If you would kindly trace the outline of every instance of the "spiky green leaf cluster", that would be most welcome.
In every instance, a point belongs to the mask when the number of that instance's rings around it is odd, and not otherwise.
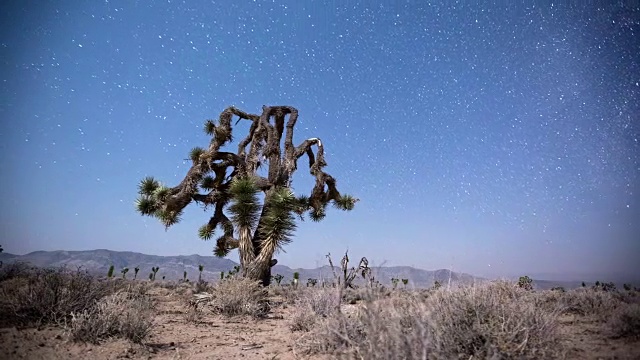
[[[204,125],[204,132],[208,135],[213,136],[216,128],[216,126],[213,120],[207,120]]]
[[[135,204],[137,211],[144,215],[150,216],[154,216],[158,209],[158,203],[157,198],[155,195],[162,186],[159,182],[152,177],[146,177],[138,184],[138,192],[140,196],[137,198]]]
[[[155,192],[158,187],[160,187],[160,183],[152,177],[148,176],[150,177],[145,177],[140,183],[138,186],[139,191],[139,194],[144,195],[150,196]]]
[[[229,244],[229,240],[233,240],[234,228],[232,221],[226,221],[221,223],[221,227],[225,235],[220,236],[216,241],[216,246],[214,250],[214,255],[219,257],[223,257],[227,256],[234,247]]]
[[[353,210],[358,199],[357,199],[350,195],[343,195],[334,200],[334,206],[339,209],[341,210],[348,211]]]
[[[206,176],[201,180],[200,187],[205,190],[209,191],[214,189],[216,183],[214,177],[213,177],[209,175],[207,176]]]
[[[288,188],[278,188],[269,197],[266,202],[264,215],[261,221],[261,226],[259,230],[265,241],[271,241],[274,248],[280,248],[291,241],[291,236],[296,228],[295,219],[293,215],[298,205],[297,199]]]
[[[168,211],[162,208],[171,193],[171,189],[161,184],[151,177],[145,177],[140,183],[138,187],[140,196],[136,200],[135,205],[137,211],[143,215],[157,217],[164,225],[167,228],[177,223],[181,220],[182,211]]]
[[[312,221],[317,222],[321,221],[322,220],[326,217],[326,210],[324,206],[317,208],[312,208],[309,212],[309,217]]]
[[[301,216],[308,210],[309,210],[310,206],[309,196],[305,195],[300,195],[295,199],[294,208],[295,213],[296,213]]]
[[[171,189],[163,185],[159,185],[155,190],[152,195],[152,197],[158,200],[163,202],[167,199],[170,194]]]
[[[190,158],[194,163],[198,161],[201,155],[204,154],[205,150],[199,147],[193,147],[195,148],[191,149],[189,156]]]
[[[159,210],[153,215],[156,217],[165,225],[165,228],[168,228],[178,223],[181,219],[182,212],[170,211],[165,211]]]
[[[216,240],[216,246],[214,250],[214,255],[218,257],[225,257],[230,253],[231,249],[231,248],[227,246],[227,236],[223,235]]]
[[[232,215],[232,221],[236,226],[241,227],[253,228],[257,222],[259,217],[260,208],[259,200],[257,195],[259,190],[252,179],[248,178],[239,178],[232,181],[229,191],[230,191],[232,198],[231,204],[229,207],[229,211]]]
[[[153,215],[157,210],[156,202],[149,196],[143,195],[136,199],[136,207],[137,211],[141,213],[143,215]]]
[[[199,228],[198,233],[199,237],[204,240],[210,240],[214,233],[214,228],[208,224],[205,224]]]

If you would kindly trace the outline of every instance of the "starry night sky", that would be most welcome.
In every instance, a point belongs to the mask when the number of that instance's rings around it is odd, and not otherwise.
[[[317,136],[324,141],[329,173],[338,179],[339,190],[362,199],[351,213],[331,210],[323,223],[301,222],[293,243],[277,256],[281,264],[306,268],[324,265],[327,251],[337,258],[348,248],[353,258],[367,256],[374,265],[411,265],[426,269],[449,268],[482,276],[508,276],[526,274],[602,275],[640,273],[640,46],[640,6],[636,0],[600,8],[596,5],[488,5],[436,4],[423,1],[370,2],[287,1],[171,1],[1,2],[0,85],[1,242],[6,252],[21,254],[38,250],[76,250],[102,248],[162,255],[193,254],[210,255],[214,244],[197,238],[197,228],[211,216],[196,205],[189,206],[183,221],[166,232],[158,220],[140,216],[134,209],[138,181],[149,174],[171,186],[177,185],[189,168],[188,150],[210,142],[202,130],[205,119],[216,118],[225,107],[234,105],[247,112],[260,113],[262,105],[292,105],[300,110],[295,142]],[[313,183],[303,159],[293,180],[296,193],[309,193]],[[248,122],[238,124],[236,138],[242,138],[248,129]]]

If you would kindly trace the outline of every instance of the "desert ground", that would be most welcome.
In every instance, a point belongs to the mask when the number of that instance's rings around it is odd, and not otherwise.
[[[72,271],[24,269],[8,271],[3,269],[1,280],[0,358],[5,359],[295,359],[452,359],[511,359],[640,359],[640,294],[637,290],[586,288],[571,290],[532,291],[504,281],[457,288],[421,289],[362,286],[356,289],[272,285],[266,289],[246,279],[230,278],[214,284],[140,280],[102,279]]]

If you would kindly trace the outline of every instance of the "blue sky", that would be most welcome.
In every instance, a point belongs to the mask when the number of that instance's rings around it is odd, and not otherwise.
[[[339,190],[362,199],[351,213],[332,210],[322,223],[301,222],[293,243],[277,258],[290,267],[324,266],[327,251],[338,258],[347,247],[352,257],[367,256],[373,264],[410,265],[426,269],[451,268],[483,276],[505,276],[528,273],[594,274],[640,273],[637,260],[640,253],[640,41],[640,8],[636,5],[585,6],[479,5],[414,1],[395,2],[253,1],[153,1],[60,2],[14,1],[1,4],[0,156],[2,212],[0,227],[4,251],[21,254],[37,250],[76,250],[102,248],[162,255],[191,254],[211,255],[214,243],[199,240],[196,229],[211,216],[193,204],[181,223],[166,231],[157,220],[141,216],[133,209],[139,180],[151,174],[171,187],[178,184],[189,168],[188,150],[209,144],[201,125],[230,105],[258,114],[263,104],[296,106],[300,112],[295,141],[320,136],[327,152],[328,172],[338,179]],[[302,165],[293,180],[296,193],[309,193],[313,180]],[[249,129],[240,123],[236,137]]]

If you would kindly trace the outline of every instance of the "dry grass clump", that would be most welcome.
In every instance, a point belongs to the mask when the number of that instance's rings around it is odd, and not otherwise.
[[[212,287],[208,282],[204,281],[196,281],[198,282],[194,282],[193,291],[193,293],[201,293],[211,291]]]
[[[558,312],[551,311],[536,300],[536,294],[515,287],[510,282],[496,282],[484,286],[463,288],[449,292],[443,291],[436,294],[426,303],[431,313],[429,320],[432,342],[432,350],[438,357],[449,358],[457,356],[488,358],[553,358],[559,355],[557,328],[557,320]]]
[[[26,275],[31,271],[32,271],[32,267],[25,263],[21,262],[11,262],[3,265],[0,269],[0,283],[9,280]]]
[[[399,294],[403,293],[404,290],[398,290],[390,291],[383,287],[358,287],[356,288],[348,288],[343,290],[342,295],[342,299],[344,303],[349,304],[355,304],[361,301],[372,301],[386,296],[390,296],[392,293]]]
[[[73,313],[69,331],[73,340],[97,344],[102,340],[114,337],[124,338],[136,343],[141,343],[147,338],[152,327],[152,315],[153,303],[150,297],[145,292],[145,287],[137,286],[102,298],[91,308],[78,313]]]
[[[613,293],[616,298],[621,302],[627,304],[640,304],[640,291],[632,290],[628,291],[618,291]]]
[[[310,333],[302,338],[301,345],[303,351],[310,353],[322,353],[329,354],[334,358],[385,359],[422,359],[424,353],[429,347],[429,338],[426,333],[426,318],[427,312],[424,304],[414,296],[405,293],[403,297],[393,297],[376,301],[370,301],[360,304],[356,312],[340,312],[320,321]]]
[[[160,288],[172,291],[176,291],[179,287],[180,283],[178,281],[172,280],[155,280],[151,282],[150,283],[152,287]]]
[[[531,299],[536,302],[537,305],[542,307],[546,309],[547,311],[557,313],[566,313],[566,307],[563,300],[567,293],[553,290],[548,291],[537,291],[531,294]]]
[[[621,306],[614,311],[613,312],[607,323],[610,329],[611,335],[615,338],[633,338],[637,339],[640,338],[640,304],[633,303],[635,304],[630,304]]]
[[[307,289],[301,290],[295,304],[290,327],[291,331],[310,331],[320,318],[325,318],[337,312],[340,305],[340,294],[338,289],[332,288],[320,288],[316,289]]]
[[[401,359],[510,358],[526,359],[531,358],[554,358],[561,355],[562,350],[556,337],[557,312],[550,311],[535,299],[536,294],[516,288],[512,283],[498,282],[472,287],[465,287],[449,291],[445,290],[433,291],[427,300],[417,294],[408,294],[366,302],[358,312],[350,317],[343,314],[337,314],[329,318],[303,341],[307,351],[329,353],[336,357],[375,359]]]
[[[294,286],[284,285],[275,285],[277,286],[272,286],[268,288],[270,296],[277,297],[282,297],[284,305],[295,305],[302,293],[303,288],[295,288]]]
[[[259,281],[255,281],[241,277],[235,278],[236,277],[222,280],[214,285],[211,295],[208,293],[196,294],[196,300],[191,304],[196,308],[202,304],[207,305],[212,312],[226,316],[249,315],[255,317],[262,317],[268,312],[267,291],[262,286]]]
[[[621,304],[620,297],[611,292],[604,291],[586,288],[579,288],[562,294],[559,301],[561,306],[566,313],[574,314],[582,316],[591,316],[601,320],[604,320],[610,316],[617,307]]]
[[[0,283],[0,296],[2,303],[0,307],[0,316],[5,326],[22,326],[52,324],[64,324],[69,320],[72,312],[78,313],[90,308],[100,299],[114,292],[123,286],[122,282],[98,280],[84,271],[71,271],[64,268],[54,269],[41,269],[35,268],[24,271]]]

